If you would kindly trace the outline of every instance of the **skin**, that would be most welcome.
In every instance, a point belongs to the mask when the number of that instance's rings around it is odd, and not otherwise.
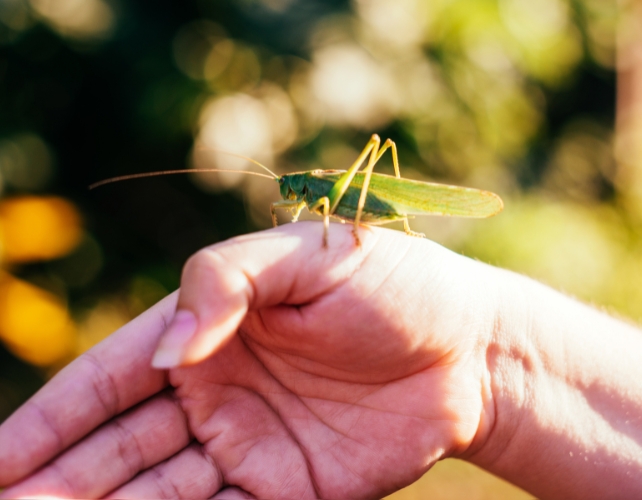
[[[43,495],[67,497],[174,498],[379,498],[416,480],[438,460],[453,456],[469,460],[543,498],[632,498],[642,496],[642,332],[526,278],[459,256],[429,241],[378,228],[360,230],[362,247],[356,248],[350,226],[332,225],[328,249],[321,248],[321,229],[318,223],[297,223],[231,240],[200,251],[185,266],[180,292],[165,299],[69,365],[0,427],[0,486],[8,486],[0,498]]]

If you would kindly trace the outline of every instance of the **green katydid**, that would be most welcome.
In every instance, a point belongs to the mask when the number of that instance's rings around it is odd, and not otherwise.
[[[270,206],[273,225],[277,225],[276,209],[286,209],[293,213],[292,222],[296,222],[303,208],[322,216],[324,224],[323,245],[328,245],[329,217],[354,222],[353,232],[356,244],[360,245],[358,230],[359,224],[376,225],[402,220],[406,234],[421,237],[425,235],[410,230],[408,219],[417,215],[438,215],[483,218],[495,215],[503,209],[503,203],[500,197],[491,192],[463,187],[405,179],[401,178],[396,145],[390,138],[382,145],[378,135],[374,134],[356,160],[347,171],[339,170],[316,170],[292,173],[279,176],[255,160],[238,155],[265,169],[271,176],[254,172],[243,173],[277,180],[283,200],[274,202]],[[127,175],[104,180],[91,185],[90,189],[105,184],[122,180],[167,174],[195,172],[231,172],[223,169],[190,169]],[[374,167],[387,149],[391,149],[395,176],[373,173]],[[368,162],[363,170],[358,170],[367,158]]]

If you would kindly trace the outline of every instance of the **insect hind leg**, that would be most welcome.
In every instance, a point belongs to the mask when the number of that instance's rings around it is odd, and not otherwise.
[[[410,229],[407,217],[403,219],[404,230],[407,235],[415,237],[424,238],[426,237],[424,233],[422,233],[416,232]]]
[[[392,140],[388,138],[384,144],[378,152],[375,162],[379,160],[386,150],[390,148],[392,156],[394,170],[396,178],[401,178],[398,156],[396,145]],[[403,219],[404,230],[406,234],[410,236],[417,237],[425,238],[425,234],[414,231],[410,229],[408,221],[408,216]]]

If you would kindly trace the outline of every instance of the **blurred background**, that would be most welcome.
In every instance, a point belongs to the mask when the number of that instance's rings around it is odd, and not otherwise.
[[[247,162],[211,151],[216,148],[251,156],[278,172],[348,167],[374,131],[397,142],[404,177],[465,185],[499,192],[507,207],[497,218],[476,221],[425,217],[411,221],[412,227],[448,247],[475,258],[524,273],[612,312],[639,322],[642,312],[642,19],[638,2],[595,0],[195,0],[142,2],[115,0],[0,0],[0,422],[65,364],[177,287],[184,259],[202,247],[233,236],[269,227],[269,202],[279,199],[276,183],[238,174],[169,176],[112,184],[89,192],[90,183],[116,175],[199,166],[257,170]],[[441,463],[423,479],[393,498],[529,498],[526,494],[469,465],[452,460]],[[383,159],[379,171],[392,172],[390,159]]]

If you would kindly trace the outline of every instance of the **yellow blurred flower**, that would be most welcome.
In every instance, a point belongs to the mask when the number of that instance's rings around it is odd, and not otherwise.
[[[74,352],[76,341],[76,327],[63,299],[30,283],[18,279],[3,272],[0,276],[0,338],[14,354],[34,365],[45,366],[61,361]],[[50,196],[22,196],[0,200],[0,262],[7,264],[19,264],[60,258],[74,249],[82,238],[81,218],[75,207],[69,202],[61,198]]]
[[[38,287],[4,273],[0,278],[0,337],[12,352],[29,363],[40,366],[50,365],[62,359],[71,353],[74,347],[76,328],[69,314],[65,303],[57,296]]]
[[[54,259],[61,257],[70,252],[80,241],[82,234],[79,213],[72,204],[61,198],[50,196],[22,196],[0,200],[0,237],[2,262],[20,263]]]

